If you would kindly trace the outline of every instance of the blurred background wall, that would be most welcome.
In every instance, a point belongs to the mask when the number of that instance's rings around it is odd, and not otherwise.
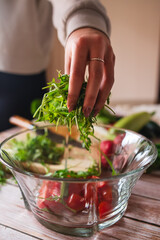
[[[160,0],[119,0],[100,0],[105,7],[110,18],[112,27],[111,40],[114,52],[116,56],[115,77],[115,83],[112,92],[111,101],[113,104],[126,103],[153,103],[157,102],[159,85],[160,59]],[[64,71],[64,49],[60,44],[55,33],[54,36],[56,43],[51,54],[51,59],[48,71],[48,78],[50,81],[53,76],[57,76],[56,69]]]

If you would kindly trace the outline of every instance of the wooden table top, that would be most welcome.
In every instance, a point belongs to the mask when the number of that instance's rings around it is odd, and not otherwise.
[[[112,240],[116,239],[129,240],[160,240],[160,173],[155,173],[153,174],[143,174],[133,189],[126,212],[122,218],[114,225],[102,231],[91,237],[85,239],[94,240]],[[0,240],[37,240],[35,239],[44,240],[78,240],[83,238],[78,237],[66,236],[62,234],[49,230],[40,224],[35,218],[32,213],[25,208],[21,195],[20,191],[17,185],[13,183],[8,183],[0,188],[0,207],[1,211],[0,218]],[[19,130],[18,128],[14,128],[1,133],[0,134],[0,142],[7,137],[11,135]]]

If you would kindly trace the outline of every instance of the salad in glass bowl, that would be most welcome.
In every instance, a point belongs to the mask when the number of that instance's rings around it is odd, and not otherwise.
[[[50,125],[40,127],[30,130],[26,130],[14,135],[3,141],[0,147],[1,161],[12,172],[16,179],[21,190],[27,209],[31,210],[38,221],[50,229],[66,234],[77,236],[89,236],[100,230],[113,224],[121,218],[126,210],[131,191],[136,182],[145,170],[153,163],[157,156],[157,152],[153,143],[144,137],[132,131],[115,128],[113,126],[97,125],[94,126],[94,137],[91,136],[90,150],[86,150],[75,125],[70,133],[66,126],[58,126]]]

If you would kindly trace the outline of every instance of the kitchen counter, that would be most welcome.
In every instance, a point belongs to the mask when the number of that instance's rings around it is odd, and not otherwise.
[[[151,174],[143,174],[133,189],[126,212],[122,218],[114,225],[102,231],[91,237],[85,239],[92,240],[111,240],[115,239],[130,240],[152,240],[160,240],[160,172],[156,172]],[[38,222],[30,211],[26,210],[24,203],[22,199],[20,191],[17,185],[13,182],[9,182],[0,188],[0,207],[1,211],[0,218],[0,240],[34,240],[38,239],[45,240],[77,240],[83,238],[77,237],[66,236],[47,229]],[[0,133],[0,142],[4,139],[20,130],[17,128],[13,128],[6,131]]]

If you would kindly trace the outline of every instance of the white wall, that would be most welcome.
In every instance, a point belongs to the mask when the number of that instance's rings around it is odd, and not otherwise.
[[[112,92],[111,101],[117,103],[126,102],[124,103],[131,102],[135,103],[138,102],[155,102],[157,97],[159,57],[160,57],[159,51],[160,21],[160,0],[100,0],[106,8],[112,24],[111,42],[116,56],[115,77],[115,83]]]

